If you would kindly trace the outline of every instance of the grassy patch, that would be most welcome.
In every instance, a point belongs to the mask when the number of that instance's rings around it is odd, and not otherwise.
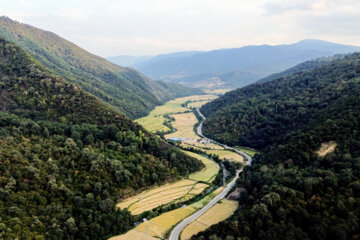
[[[257,151],[245,148],[237,147],[233,147],[236,149],[248,154],[249,156],[254,157],[255,154],[259,152]]]

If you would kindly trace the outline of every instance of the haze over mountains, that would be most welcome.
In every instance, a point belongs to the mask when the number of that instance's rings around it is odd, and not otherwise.
[[[244,170],[237,187],[247,188],[249,196],[243,209],[227,220],[191,238],[192,240],[213,239],[236,239],[240,237],[248,239],[317,239],[338,240],[355,239],[359,236],[360,196],[360,104],[360,52],[330,59],[306,62],[279,74],[279,78],[271,79],[229,92],[214,101],[202,106],[201,111],[207,116],[203,130],[205,135],[224,143],[254,147],[261,150],[260,154],[255,156],[252,166]]]
[[[220,88],[235,88],[244,86],[252,83],[271,74],[283,71],[302,62],[322,57],[333,56],[331,55],[349,53],[360,51],[360,47],[344,45],[318,40],[304,40],[293,44],[270,46],[271,45],[250,46],[228,49],[222,49],[205,52],[185,52],[187,55],[182,52],[156,56],[148,60],[131,64],[131,66],[155,80],[159,80],[183,84],[192,87],[207,88],[211,89]],[[114,61],[114,59],[108,59]]]
[[[17,44],[33,55],[36,59],[55,73],[60,75],[98,97],[104,101],[114,106],[129,117],[134,118],[140,117],[149,113],[154,107],[174,98],[189,95],[196,93],[203,93],[199,90],[189,89],[178,84],[156,82],[131,68],[125,68],[111,63],[105,59],[92,54],[70,42],[53,33],[36,28],[26,24],[22,24],[5,17],[0,17],[0,37]]]

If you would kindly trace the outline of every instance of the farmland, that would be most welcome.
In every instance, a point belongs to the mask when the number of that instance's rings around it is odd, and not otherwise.
[[[190,113],[184,113],[172,115],[172,117],[176,119],[175,120],[172,124],[172,125],[177,131],[173,133],[166,135],[165,134],[165,138],[190,138],[196,140],[200,139],[200,137],[196,135],[194,131],[193,132],[193,127],[198,121],[194,113],[192,112],[188,112]]]
[[[112,240],[147,239],[164,239],[171,228],[179,222],[207,204],[207,203],[223,189],[223,187],[221,187],[216,190],[204,198],[199,201],[187,206],[180,208],[164,213],[159,216],[144,222],[140,224],[132,230],[122,235],[111,238],[109,239]]]
[[[186,179],[173,183],[168,184],[143,192],[142,193],[124,200],[117,205],[121,210],[127,208],[133,215],[137,215],[155,208],[161,205],[170,203],[175,201],[179,202],[184,201],[191,198],[196,195],[202,192],[209,185],[203,182],[211,183],[214,178],[219,171],[219,167],[216,163],[201,155],[189,152],[185,152],[193,157],[197,158],[202,161],[205,166],[201,171],[192,174]]]
[[[192,147],[193,148],[204,151],[208,154],[213,154],[218,155],[220,159],[225,159],[236,162],[241,162],[242,164],[244,160],[242,156],[232,151],[228,150],[226,150],[222,147],[218,145],[209,143],[207,144],[202,144],[198,142],[194,142],[190,143],[188,142],[186,142],[182,144],[183,147],[188,148]]]
[[[232,215],[234,211],[238,208],[238,202],[225,199],[215,205],[208,211],[200,217],[195,221],[193,222],[184,229],[181,235],[181,240],[186,240],[191,238],[191,237],[199,232],[203,231],[208,228],[212,225],[217,224],[217,223],[226,219]]]
[[[191,110],[188,108],[180,106],[185,103],[190,101],[195,103],[200,106],[211,100],[215,99],[218,96],[212,95],[196,95],[192,96],[180,98],[170,101],[165,104],[161,106],[156,107],[148,116],[135,120],[138,123],[145,127],[149,131],[154,133],[159,132],[165,132],[171,130],[163,124],[165,120],[164,115],[169,115],[186,112]]]
[[[205,95],[201,96],[193,96],[170,101],[164,105],[156,108],[147,116],[136,121],[141,124],[147,129],[153,132],[166,131],[171,130],[163,124],[166,119],[164,115],[173,119],[171,123],[172,127],[177,130],[173,133],[165,135],[165,138],[178,138],[183,139],[181,147],[192,147],[209,153],[218,155],[221,159],[227,159],[237,161],[243,161],[241,156],[231,151],[225,149],[219,145],[205,141],[194,132],[194,126],[198,121],[195,115],[190,108],[195,107],[199,107],[217,96],[211,95]],[[211,183],[214,180],[220,169],[219,165],[205,156],[184,150],[185,153],[202,161],[205,167],[200,171],[191,174],[185,178],[174,183],[170,183],[150,189],[122,201],[116,206],[122,209],[128,209],[132,215],[138,215],[142,213],[156,208],[164,204],[179,203],[184,202],[203,192]],[[162,214],[149,220],[146,220],[125,234],[110,239],[112,240],[139,239],[164,239],[167,235],[171,228],[184,219],[203,207],[225,188],[221,187],[216,190],[195,203]],[[221,204],[217,204],[208,212],[208,223],[200,217],[189,230],[185,228],[184,233],[188,235],[207,228],[211,225],[223,220],[230,216],[237,206],[234,202],[223,200]],[[215,213],[220,210],[221,213]],[[197,226],[201,223],[201,227]]]

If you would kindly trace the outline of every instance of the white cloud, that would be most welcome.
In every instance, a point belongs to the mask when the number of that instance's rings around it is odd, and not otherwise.
[[[25,4],[30,1],[18,0],[11,1],[0,0],[0,14],[5,14],[16,19],[56,33],[90,51],[103,56],[121,54],[131,54],[142,55],[196,49],[207,50],[216,48],[235,47],[252,44],[271,44],[288,43],[307,38],[316,38],[360,45],[360,0],[254,0],[250,1],[240,0],[65,0],[61,1],[53,0],[32,0],[30,5]]]

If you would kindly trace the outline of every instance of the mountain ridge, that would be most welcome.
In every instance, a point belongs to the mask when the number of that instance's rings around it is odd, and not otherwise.
[[[360,51],[360,47],[338,44],[320,40],[306,39],[293,44],[271,45],[254,45],[237,48],[218,49],[210,51],[198,53],[194,55],[182,57],[170,57],[150,62],[143,62],[140,66],[133,66],[141,72],[156,80],[160,80],[181,83],[188,86],[197,87],[199,82],[212,84],[216,86],[208,88],[235,88],[244,86],[250,84],[267,76],[287,69],[308,60],[335,55]]]
[[[197,93],[201,94],[201,90],[195,90],[183,88],[183,92],[177,92],[174,90],[170,92],[157,83],[131,68],[125,68],[111,63],[107,60],[90,53],[83,49],[51,32],[42,30],[31,26],[14,21],[6,17],[0,17],[0,35],[7,40],[15,43],[27,51],[46,67],[70,81],[77,84],[82,88],[98,97],[104,101],[114,106],[131,118],[135,118],[143,116],[147,114],[156,106],[176,97],[180,97]]]

